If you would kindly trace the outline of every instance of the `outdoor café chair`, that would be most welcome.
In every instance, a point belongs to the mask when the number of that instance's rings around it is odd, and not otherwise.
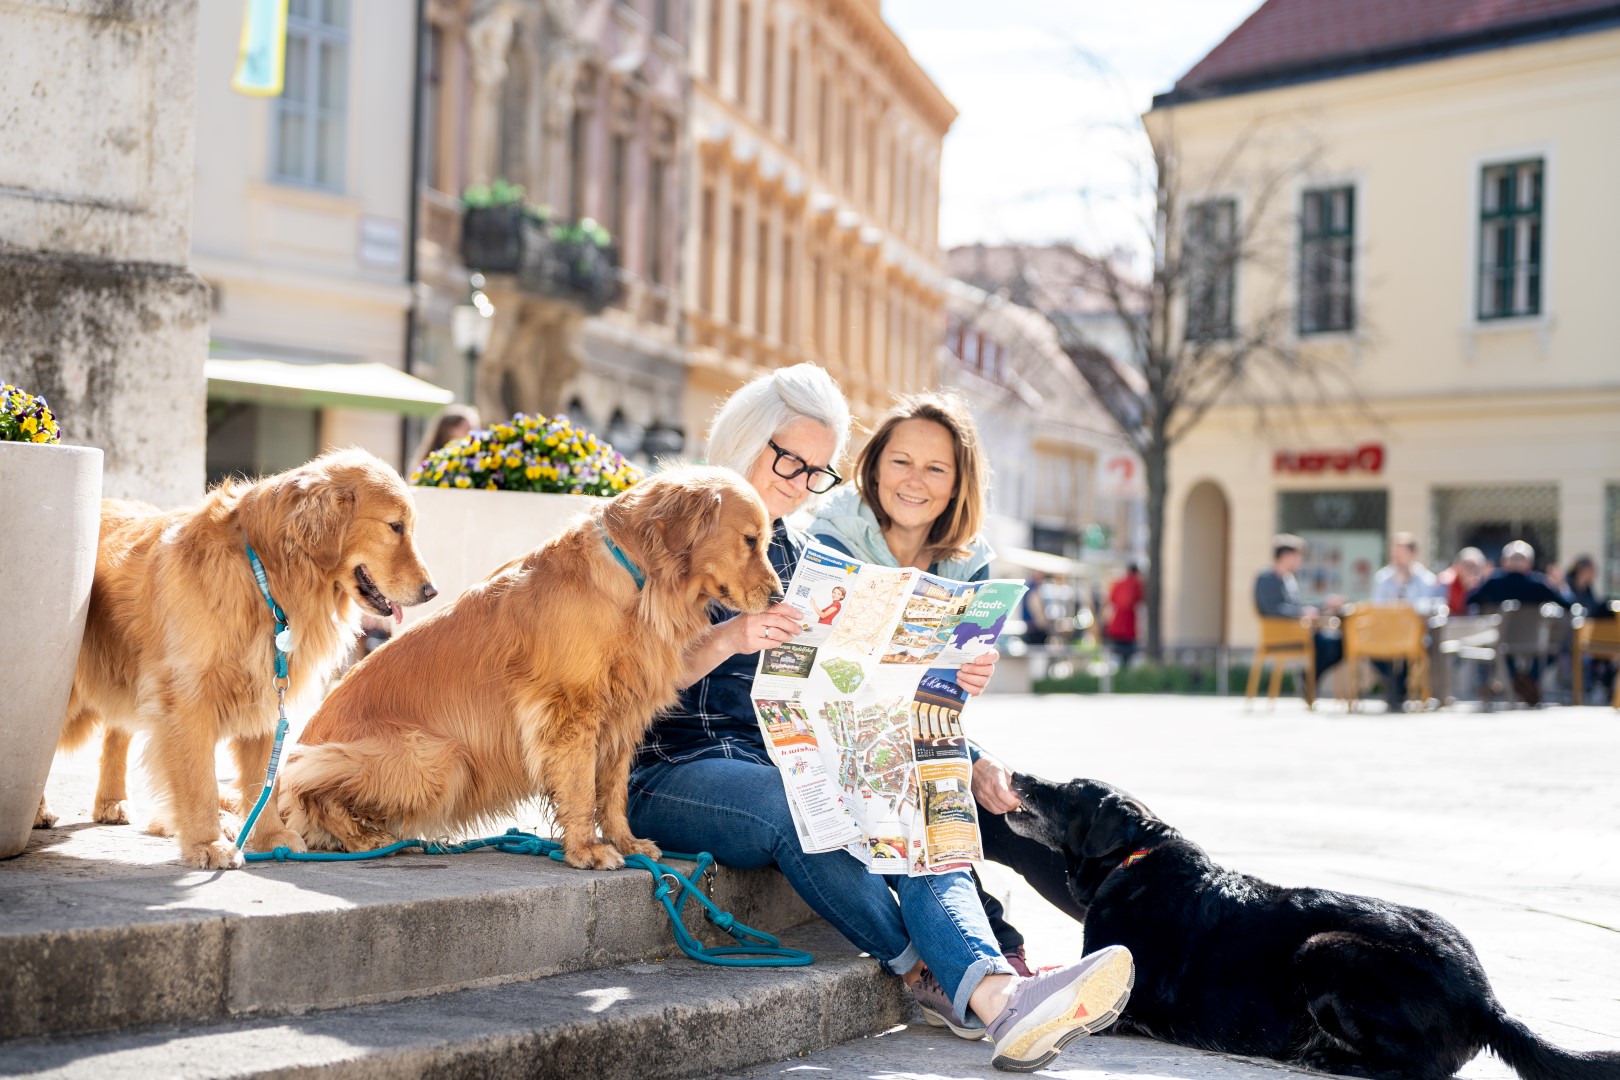
[[[1572,684],[1574,705],[1583,704],[1583,686],[1584,680],[1583,661],[1585,657],[1606,657],[1620,662],[1620,602],[1610,602],[1611,617],[1596,618],[1589,614],[1585,615],[1574,630]],[[1613,708],[1620,709],[1620,676],[1614,682]]]
[[[1363,688],[1362,675],[1363,661],[1404,661],[1407,665],[1407,695],[1425,704],[1430,696],[1427,649],[1424,641],[1428,621],[1411,606],[1368,605],[1355,608],[1341,620],[1344,648],[1344,675],[1341,682],[1341,695],[1348,710],[1356,708]]]
[[[1260,640],[1253,659],[1247,686],[1246,705],[1252,703],[1258,689],[1263,665],[1269,661],[1272,669],[1268,699],[1274,703],[1280,692],[1283,662],[1302,661],[1304,670],[1304,699],[1308,708],[1314,708],[1316,692],[1315,677],[1315,644],[1312,629],[1308,622],[1297,618],[1261,616],[1260,621]]]
[[[1507,600],[1496,609],[1499,620],[1497,642],[1488,650],[1493,674],[1481,694],[1481,708],[1487,708],[1496,688],[1508,686],[1507,662],[1509,657],[1527,661],[1540,660],[1544,666],[1551,666],[1569,639],[1570,627],[1568,612],[1556,604],[1524,606],[1517,601]]]

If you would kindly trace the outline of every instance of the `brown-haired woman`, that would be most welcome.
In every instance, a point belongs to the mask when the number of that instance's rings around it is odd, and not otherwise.
[[[980,534],[986,515],[989,470],[974,421],[964,402],[954,394],[930,392],[905,396],[883,417],[857,459],[854,489],[836,493],[822,508],[808,531],[820,542],[866,562],[895,567],[913,566],[943,577],[965,581],[985,581],[995,552]],[[973,747],[973,796],[984,812],[980,818],[987,856],[994,859],[1003,843],[1024,844],[999,818],[1020,805],[1010,786],[1011,773],[1003,764]],[[1023,936],[1002,917],[1002,905],[980,889],[980,894],[1002,953],[1017,971],[1026,972]],[[958,669],[958,683],[970,696],[982,693],[1000,656],[993,649]],[[1071,910],[1063,867],[1056,865],[1050,881],[1028,880],[1056,905]]]
[[[925,393],[904,396],[882,419],[856,461],[855,489],[839,493],[822,509],[810,531],[820,539],[865,561],[891,566],[912,566],[956,580],[983,580],[994,553],[979,535],[985,519],[989,474],[975,424],[965,404],[953,394]]]

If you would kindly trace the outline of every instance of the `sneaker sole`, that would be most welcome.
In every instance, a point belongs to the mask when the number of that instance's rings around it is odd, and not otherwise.
[[[1061,1015],[1020,1034],[1004,1047],[998,1047],[992,1065],[1002,1070],[1027,1072],[1042,1068],[1074,1040],[1105,1030],[1117,1020],[1129,998],[1134,982],[1134,963],[1126,950],[1120,949],[1073,985]],[[1072,1014],[1083,1005],[1088,1018],[1077,1025]]]
[[[958,1038],[969,1041],[978,1041],[983,1039],[986,1034],[986,1029],[982,1027],[970,1029],[957,1026],[940,1013],[919,1004],[919,1008],[927,1025],[936,1028],[947,1028]]]

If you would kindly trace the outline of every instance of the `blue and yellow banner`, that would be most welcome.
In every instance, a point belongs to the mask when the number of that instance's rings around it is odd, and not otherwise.
[[[232,89],[245,95],[271,97],[280,95],[283,91],[288,0],[245,0],[244,20],[237,65],[232,80]]]

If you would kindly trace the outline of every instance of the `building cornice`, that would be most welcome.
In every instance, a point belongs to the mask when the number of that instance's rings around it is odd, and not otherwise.
[[[830,0],[822,7],[844,26],[855,41],[870,46],[880,65],[893,77],[894,84],[908,103],[943,137],[958,116],[958,111],[912,56],[898,35],[883,19],[879,7],[868,0]]]
[[[1355,423],[1354,411],[1360,411],[1365,423],[1439,422],[1483,416],[1570,415],[1578,413],[1620,414],[1620,385],[1602,384],[1585,386],[1520,388],[1508,387],[1493,390],[1465,391],[1441,388],[1432,392],[1368,397],[1358,404],[1347,400],[1303,405],[1297,408],[1296,421],[1333,417]],[[1251,431],[1256,403],[1237,401],[1213,407],[1199,427],[1240,427]]]

